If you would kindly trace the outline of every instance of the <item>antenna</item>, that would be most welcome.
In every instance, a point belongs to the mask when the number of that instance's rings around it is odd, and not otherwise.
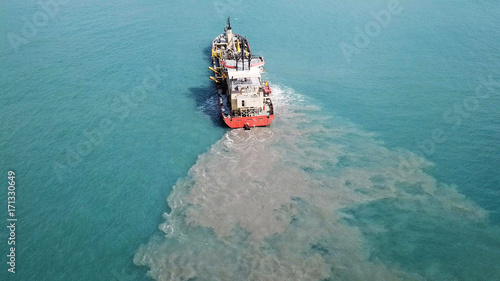
[[[228,16],[227,20],[227,24],[226,29],[231,29],[230,22],[230,17]]]

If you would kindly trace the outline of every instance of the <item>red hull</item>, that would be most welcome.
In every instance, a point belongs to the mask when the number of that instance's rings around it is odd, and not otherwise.
[[[263,116],[243,117],[239,117],[227,118],[223,118],[225,123],[231,128],[244,128],[247,123],[249,127],[254,127],[267,126],[273,121],[274,117],[274,115],[270,115],[268,116]]]

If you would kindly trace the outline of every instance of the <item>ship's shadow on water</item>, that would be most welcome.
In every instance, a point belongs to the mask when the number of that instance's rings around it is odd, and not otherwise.
[[[217,88],[213,82],[209,80],[209,76],[214,75],[208,69],[209,66],[213,66],[210,64],[211,60],[211,47],[208,47],[202,50],[204,58],[207,63],[206,70],[207,68],[206,77],[207,81],[204,84],[207,86],[196,87],[192,87],[188,88],[189,94],[192,99],[196,102],[196,106],[208,117],[209,117],[213,124],[216,126],[227,128],[224,123],[220,114],[220,110],[218,105],[217,92]]]
[[[217,100],[217,90],[215,85],[211,85],[207,84],[207,86],[197,87],[192,87],[188,88],[189,94],[193,99],[196,103],[197,108],[205,115],[210,119],[215,126],[226,127],[224,123],[220,114],[220,111]]]

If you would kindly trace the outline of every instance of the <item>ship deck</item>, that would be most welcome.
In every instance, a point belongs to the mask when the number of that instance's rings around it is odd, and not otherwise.
[[[223,118],[229,118],[246,117],[250,117],[254,116],[259,117],[271,115],[275,114],[274,113],[273,106],[268,104],[265,105],[264,109],[257,110],[251,109],[248,110],[246,115],[242,115],[238,114],[236,115],[232,112],[231,111],[230,103],[227,98],[227,96],[223,94],[222,89],[218,89],[218,96],[220,109],[223,116]]]

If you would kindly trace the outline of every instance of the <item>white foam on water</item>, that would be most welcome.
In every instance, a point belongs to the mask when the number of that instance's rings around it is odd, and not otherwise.
[[[191,168],[187,177],[178,181],[167,200],[172,211],[164,216],[165,222],[159,226],[164,235],[154,237],[145,245],[141,246],[134,258],[135,264],[149,267],[149,275],[157,280],[257,280],[424,280],[420,275],[407,272],[395,265],[387,265],[375,258],[371,258],[359,228],[342,222],[347,215],[341,210],[383,199],[411,199],[415,204],[431,200],[454,215],[469,220],[481,220],[485,218],[484,212],[455,191],[454,187],[439,183],[423,171],[432,164],[420,158],[405,177],[400,177],[400,158],[409,156],[410,152],[389,150],[376,141],[373,135],[360,130],[348,122],[321,115],[321,109],[308,103],[305,98],[289,88],[274,86],[273,91],[277,117],[271,127],[229,131],[204,154],[199,156],[197,163]],[[401,187],[411,185],[411,189]]]

